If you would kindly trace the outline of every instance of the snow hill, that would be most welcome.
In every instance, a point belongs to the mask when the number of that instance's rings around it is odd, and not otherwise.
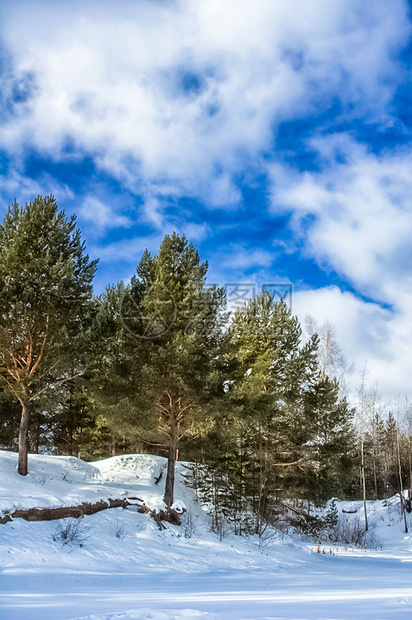
[[[412,592],[409,564],[412,560],[412,536],[403,532],[398,498],[367,503],[372,534],[368,550],[324,542],[316,552],[317,544],[275,531],[263,547],[257,536],[239,537],[229,534],[221,541],[210,529],[206,509],[196,503],[193,491],[183,484],[184,464],[177,463],[175,497],[188,508],[181,526],[168,525],[162,532],[150,515],[137,513],[132,507],[110,509],[76,520],[28,522],[20,518],[0,525],[0,619],[5,620],[60,620],[78,618],[101,620],[152,618],[158,620],[190,618],[278,618],[357,617],[358,604],[363,604],[362,618],[385,618],[410,614],[412,610]],[[73,457],[29,455],[29,476],[22,477],[17,474],[17,454],[0,450],[0,515],[19,509],[70,506],[112,498],[139,497],[151,508],[162,507],[165,474],[158,485],[154,482],[166,464],[165,458],[148,455],[124,455],[88,464]],[[342,523],[358,521],[362,526],[362,502],[341,502],[337,504]],[[340,615],[327,615],[325,605],[340,601]],[[353,577],[357,570],[363,578],[354,586]],[[393,571],[393,584],[388,575],[388,570]],[[371,576],[365,581],[366,569]]]

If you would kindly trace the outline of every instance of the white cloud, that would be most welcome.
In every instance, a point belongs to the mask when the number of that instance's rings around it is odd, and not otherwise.
[[[196,241],[200,241],[205,239],[210,232],[209,226],[207,224],[203,224],[185,223],[180,225],[179,230],[181,234],[185,234],[189,242]]]
[[[368,355],[377,354],[388,355],[386,348],[389,344],[389,338],[388,325],[392,318],[392,314],[389,310],[383,309],[377,304],[370,302],[366,302],[350,293],[341,291],[336,285],[320,289],[296,292],[293,299],[293,310],[300,318],[302,323],[306,314],[311,314],[321,323],[328,320],[335,324],[339,335],[345,347],[350,353],[352,360],[356,352],[357,362],[366,360]]]
[[[201,197],[212,206],[224,206],[240,200],[232,175],[246,164],[262,165],[260,154],[272,145],[272,131],[278,122],[332,103],[338,93],[347,114],[380,118],[387,115],[387,103],[401,77],[401,69],[393,60],[394,50],[404,44],[409,33],[404,0],[378,0],[366,4],[357,0],[276,0],[198,0],[183,0],[171,3],[127,2],[116,8],[105,2],[69,5],[45,2],[8,3],[3,13],[2,40],[14,63],[4,86],[3,97],[27,80],[27,95],[14,104],[15,115],[7,117],[0,130],[0,146],[18,154],[28,143],[58,159],[66,156],[64,150],[68,141],[94,158],[96,162],[136,191],[144,181],[147,187],[168,181],[187,194]]]
[[[74,195],[72,190],[66,185],[59,182],[55,179],[47,174],[42,174],[38,180],[33,180],[13,169],[8,175],[0,175],[0,197],[4,206],[16,199],[19,204],[25,204],[25,202],[30,202],[38,195],[47,195],[52,194],[63,199],[72,199]]]
[[[404,78],[404,68],[396,59],[411,33],[407,0],[275,0],[202,0],[98,2],[4,1],[0,31],[7,73],[3,73],[0,96],[5,112],[0,122],[0,148],[20,162],[32,149],[59,162],[87,156],[101,169],[144,198],[139,218],[157,230],[171,232],[173,227],[167,216],[167,197],[193,196],[212,208],[235,209],[243,200],[236,183],[247,170],[252,178],[266,172],[280,122],[322,113],[339,101],[341,120],[391,125],[391,98]],[[323,167],[321,172],[300,174],[283,166],[272,166],[274,209],[291,211],[296,229],[304,239],[304,250],[319,262],[347,277],[360,292],[393,305],[391,312],[333,288],[295,294],[295,301],[320,319],[327,318],[337,324],[349,358],[362,365],[366,358],[383,382],[406,387],[412,372],[406,343],[411,342],[408,320],[412,292],[410,199],[412,187],[409,152],[374,156],[346,136],[328,137],[312,141]],[[44,176],[35,183],[14,172],[0,179],[2,196],[16,195],[19,200],[50,191],[73,199],[69,189]],[[105,262],[136,262],[146,246],[156,251],[161,240],[160,232],[148,238],[116,242],[104,247],[95,244],[90,250]],[[79,215],[101,227],[128,226],[129,220],[105,202],[88,195]],[[236,248],[229,264],[235,269],[270,266],[272,254],[264,249],[246,253]],[[202,239],[209,229],[203,224],[184,225],[180,220],[175,226],[193,238]]]
[[[375,155],[344,134],[313,140],[311,145],[322,161],[322,169],[318,172],[300,172],[277,165],[272,167],[273,197],[273,211],[291,210],[296,233],[304,240],[304,252],[326,268],[336,270],[344,280],[350,281],[359,294],[381,303],[367,302],[349,293],[343,293],[335,287],[297,293],[295,297],[295,309],[302,320],[306,313],[312,314],[321,322],[328,320],[337,326],[346,355],[361,370],[367,360],[372,379],[377,380],[387,399],[410,390],[412,326],[410,320],[410,309],[412,305],[412,219],[411,214],[412,178],[410,174],[411,153],[406,149]]]
[[[163,237],[162,235],[152,235],[144,237],[135,237],[128,239],[124,239],[103,245],[99,244],[89,244],[90,254],[99,258],[102,263],[112,263],[123,262],[128,263],[134,266],[137,265],[145,249],[147,249],[156,254]]]
[[[243,271],[249,269],[257,267],[267,267],[271,265],[274,258],[272,253],[268,251],[260,249],[247,249],[235,245],[230,248],[230,254],[223,258],[221,255],[222,266],[228,267],[232,270],[239,270]]]
[[[306,239],[306,251],[321,264],[331,267],[347,278],[364,294],[397,305],[405,292],[412,293],[412,254],[410,250],[410,240],[412,236],[411,198],[412,194],[412,177],[410,173],[411,153],[406,150],[380,156],[372,154],[345,136],[334,136],[314,141],[311,146],[318,149],[328,162],[321,172],[300,173],[277,166],[272,167],[273,193],[273,210],[288,209],[292,211],[297,232]],[[307,216],[312,218],[308,225]]]
[[[412,326],[406,312],[395,312],[381,308],[378,304],[366,302],[350,293],[341,291],[335,286],[320,289],[295,293],[293,300],[293,312],[297,314],[302,324],[307,313],[313,316],[321,323],[328,320],[336,327],[339,344],[344,352],[348,362],[355,364],[356,372],[348,379],[354,394],[359,383],[359,374],[366,364],[373,382],[377,381],[381,392],[386,400],[392,399],[399,394],[406,394],[410,389],[410,378],[412,374],[412,358],[410,354],[410,344],[412,340]]]
[[[116,214],[111,207],[104,203],[94,196],[86,196],[79,210],[79,217],[88,222],[92,222],[95,228],[98,233],[107,228],[130,227],[132,223],[129,217]]]

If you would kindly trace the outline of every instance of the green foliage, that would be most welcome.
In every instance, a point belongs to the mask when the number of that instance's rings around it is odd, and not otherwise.
[[[336,379],[330,379],[322,374],[315,385],[307,405],[310,409],[312,421],[312,437],[307,446],[307,465],[305,469],[306,484],[312,501],[320,505],[334,494],[343,494],[354,476],[354,436],[352,423],[354,412],[349,409],[345,398],[339,399],[339,385]]]
[[[337,499],[333,497],[325,513],[319,514],[311,514],[303,510],[293,510],[293,515],[289,520],[290,525],[297,531],[302,534],[311,538],[316,538],[322,535],[322,537],[326,537],[334,531],[339,521],[339,515],[336,503]]]
[[[224,296],[223,290],[204,286],[208,263],[200,263],[199,255],[192,244],[188,244],[186,238],[173,233],[172,237],[166,236],[161,244],[158,255],[152,258],[147,252],[143,257],[137,271],[137,276],[132,279],[130,294],[134,307],[138,310],[135,314],[136,327],[134,333],[138,336],[132,344],[143,351],[148,362],[143,369],[152,390],[158,394],[166,391],[175,390],[174,397],[182,397],[185,392],[189,399],[200,393],[204,393],[212,368],[211,361],[216,354],[221,336],[221,329],[224,319],[222,311]],[[145,328],[143,332],[139,331],[139,320]]]
[[[140,440],[159,444],[168,450],[169,462],[177,450],[180,440],[198,432],[202,414],[216,396],[223,391],[216,360],[222,338],[222,326],[226,318],[223,312],[224,290],[204,286],[208,263],[201,263],[198,253],[185,237],[174,234],[165,237],[155,257],[145,250],[129,287],[109,287],[99,301],[96,330],[98,335],[97,341],[105,341],[105,346],[95,366],[91,395],[95,411],[104,417],[114,433],[125,432],[129,435],[136,431]]]
[[[168,447],[168,470],[165,499],[170,504],[173,494],[174,461],[181,437],[190,435],[193,422],[202,412],[202,408],[221,387],[216,377],[215,359],[218,354],[222,327],[225,317],[223,312],[224,292],[216,287],[208,288],[204,285],[208,263],[201,263],[193,244],[188,244],[186,237],[175,234],[164,238],[157,256],[152,257],[146,251],[131,283],[128,319],[130,332],[134,332],[139,341],[138,346],[143,353],[144,361],[141,370],[141,393],[147,409],[157,421],[157,440]]]
[[[227,458],[226,472],[237,494],[254,511],[256,532],[276,521],[280,505],[287,498],[305,498],[320,503],[344,487],[343,466],[350,473],[351,414],[345,400],[340,400],[338,383],[319,372],[317,357],[317,338],[315,334],[306,344],[301,344],[301,330],[297,318],[293,317],[283,301],[275,304],[272,296],[265,292],[236,312],[231,326],[228,347],[225,355],[229,372],[225,410],[216,414],[216,428],[222,439],[214,444],[223,446],[219,459]],[[212,453],[209,462],[217,464]]]
[[[4,390],[0,392],[0,448],[14,450],[17,446],[17,438],[21,413],[21,407],[17,401],[9,394]]]
[[[62,374],[80,362],[85,324],[90,314],[90,300],[92,292],[92,281],[96,266],[96,261],[90,262],[75,223],[75,217],[67,218],[64,211],[58,212],[56,201],[52,196],[43,198],[39,196],[31,203],[22,208],[15,202],[9,209],[0,228],[0,374],[3,381],[17,398],[27,397],[32,398],[50,382],[61,378]]]
[[[314,334],[303,344],[300,324],[283,302],[276,303],[267,291],[237,311],[227,332],[224,289],[206,286],[207,262],[202,263],[195,247],[179,234],[166,235],[156,256],[145,250],[130,285],[108,286],[102,295],[92,300],[92,279],[97,264],[89,260],[74,219],[58,211],[54,197],[39,197],[26,207],[11,206],[0,229],[0,378],[4,384],[0,397],[0,427],[3,445],[12,447],[16,432],[18,414],[12,399],[18,399],[24,411],[19,435],[30,439],[32,449],[48,449],[89,458],[145,449],[167,451],[168,465],[165,500],[170,503],[173,496],[174,464],[178,449],[198,463],[194,468],[198,497],[209,505],[213,528],[219,532],[223,521],[230,522],[236,532],[264,532],[268,523],[275,523],[286,502],[295,497],[321,504],[330,495],[343,492],[352,477],[352,414],[345,400],[339,397],[339,383],[319,370],[318,337]],[[389,421],[384,433],[385,450],[390,453],[393,429]]]
[[[98,427],[105,427],[111,437],[112,451],[117,451],[120,444],[126,449],[128,445],[133,452],[142,449],[141,438],[142,431],[147,425],[148,415],[142,395],[142,380],[143,350],[138,339],[131,336],[122,320],[122,304],[129,291],[121,282],[114,286],[108,286],[103,294],[97,300],[97,312],[93,331],[94,335],[94,362],[90,370],[90,380],[83,386],[90,406],[89,410]]]
[[[82,371],[87,347],[87,333],[93,308],[91,302],[93,276],[96,268],[96,262],[90,262],[75,222],[75,217],[68,219],[63,211],[58,213],[56,201],[52,196],[43,198],[39,196],[31,203],[22,208],[15,202],[9,209],[0,228],[0,380],[5,388],[21,403],[22,411],[19,434],[19,473],[27,474],[27,444],[31,404],[51,386],[65,381],[71,373],[76,374]]]

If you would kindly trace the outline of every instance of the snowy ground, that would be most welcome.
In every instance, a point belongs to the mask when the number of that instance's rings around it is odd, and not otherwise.
[[[192,491],[183,485],[178,473],[176,495],[188,508],[195,529],[188,538],[191,528],[168,525],[166,531],[160,532],[154,520],[131,510],[112,509],[75,521],[80,527],[78,539],[66,545],[59,535],[67,522],[27,522],[19,518],[0,527],[0,620],[126,620],[130,619],[177,620],[196,618],[200,620],[278,619],[282,618],[313,619],[366,618],[372,620],[410,617],[412,610],[412,537],[402,531],[397,500],[369,503],[368,510],[375,540],[380,543],[381,550],[322,547],[325,553],[316,553],[314,546],[279,535],[260,551],[257,537],[243,538],[228,535],[222,541],[209,530],[207,515],[194,500]],[[163,458],[144,455],[121,456],[90,464],[71,457],[30,456],[30,474],[24,478],[17,475],[17,454],[0,451],[0,512],[20,508],[72,505],[87,501],[137,495],[152,507],[161,505],[163,487],[154,483],[165,462]],[[362,519],[361,504],[342,504],[338,509],[353,510],[348,519]]]

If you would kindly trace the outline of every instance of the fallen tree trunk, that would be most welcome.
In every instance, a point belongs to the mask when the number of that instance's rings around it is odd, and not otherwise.
[[[173,509],[168,507],[164,510],[160,510],[158,511],[149,509],[150,516],[155,520],[160,530],[166,529],[163,523],[165,521],[175,525],[181,525],[181,521],[179,513]]]
[[[4,524],[11,521],[16,518],[21,518],[27,521],[47,521],[68,518],[73,518],[77,519],[87,515],[91,515],[106,509],[113,508],[126,508],[132,505],[140,514],[149,514],[156,522],[161,530],[165,528],[161,521],[167,521],[173,524],[180,525],[181,521],[178,513],[170,508],[158,511],[150,509],[140,498],[131,498],[113,499],[109,498],[108,500],[101,500],[95,503],[83,502],[81,505],[51,508],[40,508],[18,509],[11,513],[5,511],[4,516],[0,517],[0,524]],[[136,503],[137,500],[142,503]]]
[[[85,515],[90,515],[109,508],[115,508],[119,507],[126,508],[129,504],[128,499],[109,499],[106,501],[99,501],[95,503],[84,502],[76,506],[71,506],[51,508],[40,508],[18,509],[11,513],[6,511],[3,517],[0,517],[0,524],[4,524],[16,518],[22,518],[27,521],[46,521],[67,518],[79,518]]]

